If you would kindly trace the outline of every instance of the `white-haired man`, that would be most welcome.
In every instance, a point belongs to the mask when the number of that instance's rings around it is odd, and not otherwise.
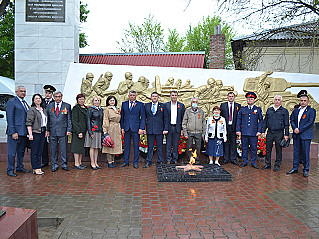
[[[268,108],[262,125],[262,134],[264,138],[266,129],[268,129],[267,133],[266,144],[266,151],[265,166],[261,169],[271,169],[271,155],[273,144],[275,141],[276,155],[276,159],[274,168],[273,172],[279,171],[282,159],[282,148],[279,143],[284,137],[287,142],[289,135],[289,115],[288,110],[282,107],[282,96],[276,95],[274,98],[274,106]]]

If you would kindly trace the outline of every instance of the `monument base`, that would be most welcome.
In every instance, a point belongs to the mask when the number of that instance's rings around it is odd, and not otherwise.
[[[0,238],[24,238],[37,239],[38,237],[37,215],[36,210],[19,208],[8,207],[0,206],[0,210],[7,212],[0,220]]]
[[[215,165],[206,164],[202,165],[203,167],[201,171],[186,171],[186,172],[182,169],[177,169],[175,164],[163,164],[161,165],[157,165],[156,169],[159,182],[210,182],[219,181],[224,182],[232,180],[232,175],[222,167]]]

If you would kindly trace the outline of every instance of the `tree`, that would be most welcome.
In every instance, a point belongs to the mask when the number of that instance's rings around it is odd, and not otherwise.
[[[0,17],[0,75],[3,76],[13,79],[14,77],[14,9],[13,4],[11,1],[6,7],[3,13]]]
[[[129,22],[129,28],[124,30],[124,38],[121,39],[121,41],[117,41],[119,48],[122,52],[158,52],[163,49],[164,44],[164,40],[163,42],[164,36],[163,29],[160,23],[154,20],[154,16],[149,15],[148,18],[144,18],[144,21],[141,26],[139,26]]]
[[[208,17],[204,18],[202,22],[197,25],[198,26],[193,27],[190,25],[189,29],[186,35],[187,41],[186,51],[205,51],[205,63],[207,67],[209,62],[210,40],[210,35],[214,35],[214,27],[221,24],[221,33],[225,35],[226,40],[225,53],[225,69],[233,69],[234,67],[232,53],[231,44],[231,40],[235,35],[234,30],[227,24],[222,21],[221,17],[217,16],[212,17]]]
[[[88,5],[89,4],[83,4],[81,0],[80,2],[80,23],[82,23],[87,21],[87,17],[90,11],[90,10],[87,9]],[[83,47],[88,46],[87,37],[85,34],[86,33],[81,32],[81,28],[80,27],[79,40],[79,47],[81,48],[85,48]]]
[[[283,23],[300,22],[318,20],[319,16],[319,1],[307,0],[217,0],[219,5],[219,11],[226,12],[231,15],[236,17],[236,19],[242,19],[255,24],[258,22],[264,25],[265,22],[278,24]]]
[[[168,39],[163,49],[166,52],[181,52],[185,51],[185,49],[186,37],[180,37],[180,36],[176,29],[170,30],[172,29],[167,29],[169,30],[169,34]]]

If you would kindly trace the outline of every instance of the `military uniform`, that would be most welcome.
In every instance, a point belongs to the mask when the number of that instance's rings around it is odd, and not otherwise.
[[[250,145],[251,151],[251,165],[256,166],[257,156],[257,149],[258,137],[256,136],[257,132],[261,132],[262,125],[263,119],[262,109],[254,105],[250,107],[246,106],[241,108],[239,112],[237,117],[236,132],[241,132],[242,146],[242,153],[243,163],[245,167],[248,163],[248,149]]]

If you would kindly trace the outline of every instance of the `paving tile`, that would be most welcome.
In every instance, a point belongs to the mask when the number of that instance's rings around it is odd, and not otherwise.
[[[319,176],[318,159],[311,159],[310,176],[306,179],[300,174],[287,176],[285,172],[291,169],[292,161],[284,158],[280,172],[257,170],[250,167],[239,168],[229,163],[223,167],[232,174],[233,182],[177,183],[161,183],[157,182],[155,166],[148,169],[119,168],[109,169],[104,166],[102,170],[94,171],[88,169],[81,171],[71,170],[67,172],[59,170],[53,174],[48,168],[42,178],[31,174],[20,174],[15,178],[10,178],[4,173],[0,174],[0,205],[36,209],[39,217],[59,217],[72,218],[72,222],[66,228],[61,238],[173,238],[319,238]],[[5,163],[0,163],[0,171],[5,172],[6,167]],[[263,165],[263,158],[258,164]],[[26,168],[31,168],[26,162]]]

